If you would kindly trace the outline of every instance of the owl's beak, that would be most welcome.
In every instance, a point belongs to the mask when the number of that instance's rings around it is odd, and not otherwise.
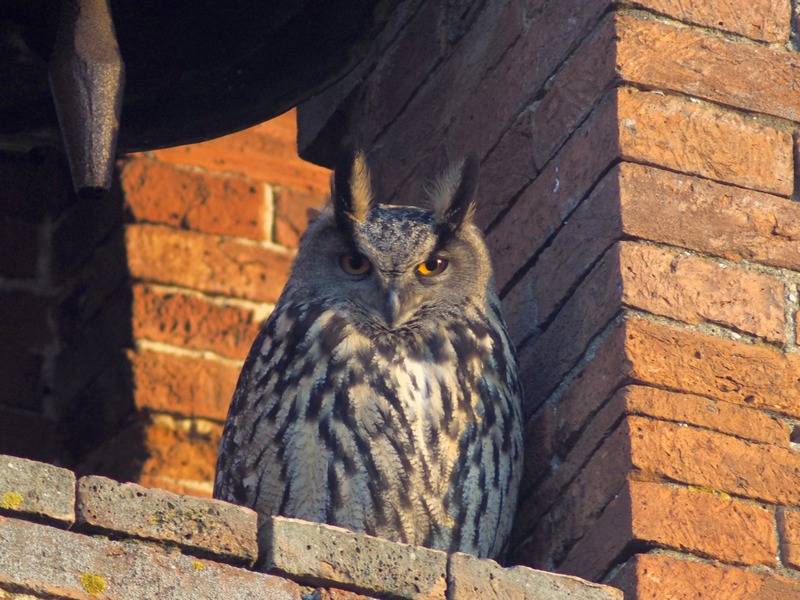
[[[384,309],[384,314],[387,324],[391,327],[395,326],[400,316],[400,301],[396,290],[390,287],[387,291]]]

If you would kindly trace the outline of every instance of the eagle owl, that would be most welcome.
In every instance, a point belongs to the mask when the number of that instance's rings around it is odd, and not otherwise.
[[[364,154],[352,152],[334,173],[330,202],[303,234],[290,278],[271,316],[256,339],[244,365],[229,410],[218,458],[214,497],[256,509],[260,528],[269,515],[280,515],[335,525],[400,542],[493,558],[501,553],[509,535],[518,492],[522,459],[521,394],[516,357],[501,314],[486,244],[473,219],[478,162],[473,158],[444,174],[429,193],[425,208],[381,204],[374,199]]]

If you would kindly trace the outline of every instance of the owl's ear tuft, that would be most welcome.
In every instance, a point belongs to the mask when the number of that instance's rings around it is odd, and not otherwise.
[[[470,155],[464,161],[445,172],[436,183],[433,194],[433,206],[437,231],[440,238],[440,244],[455,233],[464,223],[472,220],[475,210],[475,197],[479,168],[479,161],[475,155]]]
[[[335,169],[331,194],[336,221],[340,229],[350,230],[353,222],[362,222],[366,219],[373,200],[372,195],[370,174],[363,151],[349,150],[343,153]]]

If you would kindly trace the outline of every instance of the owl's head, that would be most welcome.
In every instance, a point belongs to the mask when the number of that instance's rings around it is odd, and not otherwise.
[[[337,168],[334,174],[330,202],[304,234],[287,289],[320,299],[329,306],[348,310],[373,326],[389,330],[430,321],[463,308],[466,302],[483,304],[496,299],[487,248],[480,230],[473,222],[478,164],[473,156],[441,175],[423,202],[424,208],[380,204],[373,196],[370,176],[365,157],[361,152],[350,154]]]

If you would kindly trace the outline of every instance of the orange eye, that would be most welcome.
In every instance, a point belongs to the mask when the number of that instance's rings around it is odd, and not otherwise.
[[[357,253],[350,253],[341,255],[339,260],[340,266],[344,272],[350,275],[357,276],[365,275],[371,270],[372,266],[368,259],[362,255]]]
[[[422,263],[417,266],[417,272],[423,276],[427,277],[439,275],[446,269],[449,263],[446,259],[435,257],[437,258],[432,258]]]

